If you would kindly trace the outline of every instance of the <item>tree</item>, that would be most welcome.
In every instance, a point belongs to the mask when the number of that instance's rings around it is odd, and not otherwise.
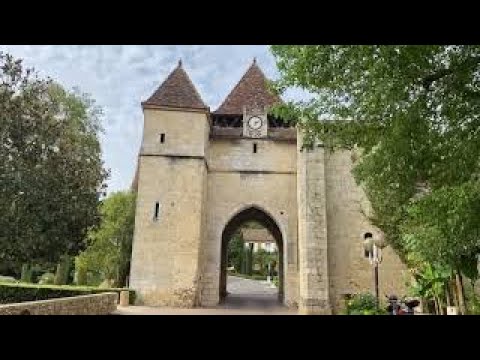
[[[112,194],[103,201],[100,207],[101,219],[100,226],[89,233],[87,249],[80,254],[76,261],[77,269],[82,267],[87,270],[99,274],[102,279],[114,280],[114,286],[124,286],[129,272],[131,256],[135,217],[135,201],[136,195],[132,192],[117,192]]]
[[[259,266],[260,270],[259,270],[261,275],[263,275],[267,276],[268,274],[268,268],[269,264],[273,265],[274,262],[276,262],[278,256],[277,252],[271,253],[261,248],[253,254],[253,262],[254,264]]]
[[[26,263],[53,265],[59,261],[62,255],[75,255],[81,249],[86,233],[98,221],[97,206],[98,200],[105,187],[104,182],[108,174],[103,168],[98,135],[102,130],[99,121],[100,111],[88,96],[77,91],[69,92],[50,80],[40,79],[32,69],[24,69],[22,62],[7,54],[0,53],[0,184],[0,261],[19,274],[21,264]]]
[[[235,233],[230,241],[228,245],[228,253],[227,257],[229,265],[234,267],[236,272],[241,273],[242,269],[242,264],[244,260],[245,256],[244,246],[244,242],[241,231]]]
[[[404,46],[271,46],[280,72],[280,80],[272,87],[280,92],[290,87],[299,87],[310,92],[314,98],[303,102],[290,102],[273,110],[277,116],[297,120],[297,124],[304,134],[304,146],[310,146],[317,140],[323,141],[326,147],[333,150],[339,147],[357,151],[360,155],[355,165],[354,174],[357,182],[363,186],[374,210],[372,221],[385,232],[387,240],[406,261],[409,251],[415,251],[421,260],[441,268],[447,266],[468,276],[477,276],[470,265],[480,252],[478,226],[474,220],[480,199],[478,190],[480,173],[480,46]]]

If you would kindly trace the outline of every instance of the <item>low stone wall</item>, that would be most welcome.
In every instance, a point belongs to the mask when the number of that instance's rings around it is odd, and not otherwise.
[[[116,310],[118,299],[118,294],[113,292],[79,296],[46,300],[0,305],[0,315],[105,315],[110,314]]]

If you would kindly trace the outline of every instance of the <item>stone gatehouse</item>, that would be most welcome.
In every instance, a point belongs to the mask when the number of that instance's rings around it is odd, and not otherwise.
[[[136,176],[137,203],[130,280],[130,286],[137,291],[139,303],[147,305],[188,307],[217,305],[226,291],[226,249],[230,237],[245,221],[256,220],[267,228],[276,241],[280,256],[280,300],[288,306],[298,306],[302,313],[335,313],[342,305],[342,295],[373,290],[372,266],[365,257],[362,242],[362,233],[375,231],[364,215],[370,210],[362,188],[357,186],[351,174],[352,156],[348,151],[329,152],[320,144],[310,151],[301,148],[301,134],[294,128],[267,114],[268,108],[282,100],[268,92],[264,75],[255,60],[218,109],[212,112],[203,101],[180,62],[174,70],[147,101],[142,103],[144,114],[144,129]],[[380,293],[402,292],[404,288],[403,265],[393,251],[386,247],[380,269]]]

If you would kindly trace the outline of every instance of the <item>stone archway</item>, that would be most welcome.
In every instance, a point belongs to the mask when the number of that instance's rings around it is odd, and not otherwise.
[[[228,244],[234,234],[239,228],[243,224],[249,221],[255,221],[262,225],[268,230],[275,240],[277,245],[279,258],[279,281],[278,296],[279,302],[283,303],[284,297],[284,241],[281,230],[274,219],[264,211],[257,207],[253,206],[239,212],[229,220],[222,232],[220,272],[219,286],[220,302],[224,300],[227,294],[227,254]]]

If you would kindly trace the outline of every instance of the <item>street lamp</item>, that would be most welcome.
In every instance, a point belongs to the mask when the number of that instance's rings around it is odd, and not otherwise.
[[[379,305],[379,290],[378,271],[378,267],[382,260],[382,250],[386,245],[383,233],[378,233],[374,235],[370,232],[366,232],[363,236],[363,243],[364,249],[366,254],[368,254],[370,264],[374,266],[374,275],[375,293],[377,309]]]

